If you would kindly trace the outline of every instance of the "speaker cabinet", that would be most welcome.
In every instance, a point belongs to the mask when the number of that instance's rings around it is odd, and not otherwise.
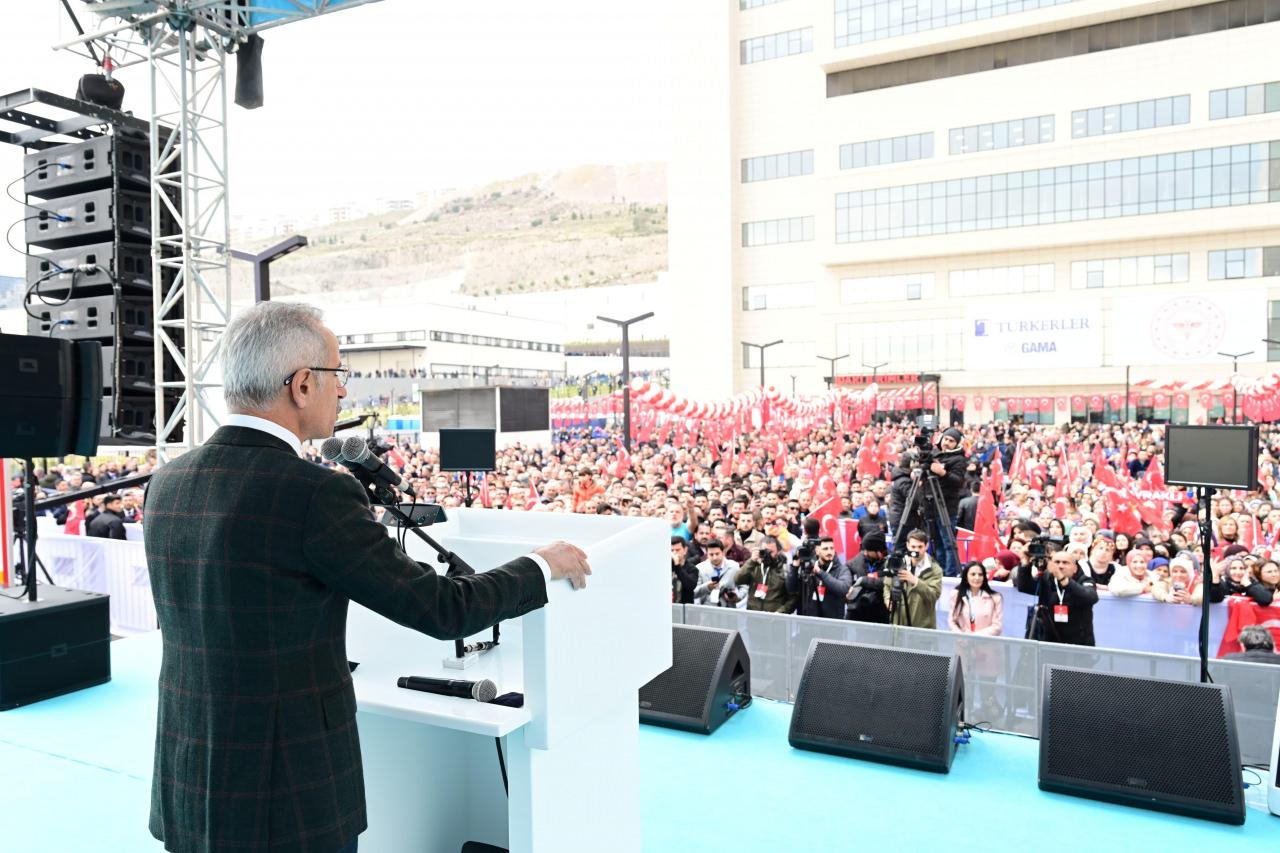
[[[672,625],[672,667],[639,689],[640,722],[709,734],[751,701],[750,682],[750,660],[738,631],[696,626]]]
[[[959,656],[815,639],[808,650],[792,716],[788,739],[793,747],[908,766],[943,773],[949,772],[956,747],[957,728],[964,720],[964,700],[962,668]]]
[[[1130,676],[1065,667],[1047,666],[1043,674],[1041,720],[1039,786],[1044,790],[1240,825],[1245,821],[1241,761],[1230,689],[1225,686]],[[1099,711],[1105,711],[1105,731],[1098,731]]]
[[[0,712],[110,681],[109,596],[101,594],[41,585],[37,602],[0,597]]]

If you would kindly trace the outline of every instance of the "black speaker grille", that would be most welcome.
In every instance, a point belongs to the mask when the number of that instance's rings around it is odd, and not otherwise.
[[[718,631],[704,631],[673,626],[672,649],[672,667],[642,687],[639,694],[641,708],[648,710],[696,718],[702,718],[707,695],[716,671],[716,667],[727,641],[733,635]]]
[[[1193,683],[1178,683],[1111,674],[1053,668],[1049,676],[1051,692],[1047,727],[1040,734],[1047,755],[1044,771],[1057,778],[1076,779],[1089,784],[1113,785],[1148,794],[1189,798],[1200,801],[1229,805],[1239,801],[1239,769],[1223,759],[1224,744],[1229,743],[1228,720],[1221,691]]]
[[[887,648],[818,642],[804,673],[803,702],[797,706],[792,726],[793,734],[943,758],[951,746],[949,737],[944,744],[939,737],[947,712],[949,657]]]

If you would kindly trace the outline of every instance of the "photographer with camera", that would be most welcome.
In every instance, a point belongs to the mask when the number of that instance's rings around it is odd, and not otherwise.
[[[1015,585],[1020,592],[1036,596],[1037,600],[1028,630],[1028,638],[1057,643],[1091,646],[1095,645],[1092,612],[1099,598],[1094,580],[1060,544],[1040,536],[1029,543],[1030,566],[1018,566],[1014,575]]]
[[[883,595],[883,588],[887,548],[885,536],[881,533],[872,533],[861,539],[861,552],[848,564],[853,582],[846,596],[846,620],[885,624],[891,620]]]
[[[935,555],[947,576],[959,575],[958,558],[949,543],[954,537],[954,525],[965,484],[967,459],[960,445],[963,435],[958,429],[951,427],[943,432],[935,449],[932,444],[932,430],[924,429],[915,437],[914,444],[903,453],[892,474],[891,506],[889,516],[890,529],[895,537],[903,531],[918,528],[927,531],[934,542]],[[935,505],[931,483],[937,485],[942,505]],[[914,486],[916,498],[909,510],[906,505]],[[902,517],[909,512],[910,517]]]
[[[836,555],[832,537],[818,537],[819,525],[817,519],[810,517],[804,521],[805,537],[795,554],[786,576],[787,593],[798,596],[797,612],[801,615],[840,619],[845,617],[845,598],[851,585],[852,577],[848,568]]]
[[[699,580],[694,592],[694,603],[714,606],[737,607],[743,599],[745,591],[736,586],[736,576],[739,570],[739,564],[725,556],[726,549],[721,541],[713,536],[706,545],[707,559],[697,565]]]
[[[747,590],[747,610],[783,613],[794,612],[798,596],[787,591],[787,557],[781,551],[780,542],[773,536],[764,536],[760,541],[753,555],[740,569],[735,579],[736,583]]]
[[[928,554],[929,535],[923,530],[915,529],[906,535],[905,553],[896,549],[887,559],[883,590],[884,602],[889,611],[891,624],[914,627],[936,628],[936,603],[941,594],[943,571],[939,562]]]

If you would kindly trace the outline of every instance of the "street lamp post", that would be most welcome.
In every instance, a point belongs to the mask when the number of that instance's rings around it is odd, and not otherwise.
[[[796,383],[797,375],[793,374],[790,375],[791,381],[791,394],[794,398],[796,394]]]
[[[760,385],[762,389],[765,387],[765,372],[764,353],[767,348],[783,343],[782,338],[765,344],[758,344],[742,341],[744,346],[756,348],[759,350],[759,355]]]
[[[631,447],[630,374],[629,365],[629,327],[633,324],[645,320],[654,316],[654,312],[649,312],[626,320],[619,320],[599,315],[596,319],[619,326],[621,330],[621,351],[623,363],[623,430],[624,434],[623,441],[624,448],[629,454]]]
[[[878,376],[878,369],[887,366],[888,362],[881,363],[872,365],[864,362],[860,365],[865,368],[873,370],[872,384],[876,384]]]
[[[251,262],[254,266],[254,279],[255,303],[270,300],[270,264],[280,258],[308,245],[308,239],[301,235],[293,235],[285,240],[257,254],[235,250],[228,251],[235,258]]]
[[[828,361],[830,371],[828,380],[829,386],[829,390],[834,391],[835,385],[835,363],[844,358],[848,357],[848,353],[842,355],[831,357],[818,355],[819,359]],[[834,400],[831,409],[831,420],[833,432],[836,427],[836,406]]]
[[[1254,354],[1253,351],[1238,353],[1231,353],[1217,352],[1219,356],[1232,359],[1233,367],[1233,378],[1238,372],[1238,359]],[[1232,424],[1238,423],[1238,395],[1233,384],[1232,392],[1233,406]]]

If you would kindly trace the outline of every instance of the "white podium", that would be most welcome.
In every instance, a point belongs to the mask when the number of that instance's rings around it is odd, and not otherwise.
[[[593,571],[585,590],[575,591],[566,580],[550,583],[546,607],[501,625],[501,644],[464,670],[446,668],[443,663],[455,646],[405,628],[352,603],[347,632],[348,658],[361,664],[354,673],[370,828],[360,837],[360,853],[458,853],[465,841],[480,841],[523,853],[610,849],[614,853],[640,850],[637,689],[670,666],[669,535],[663,520],[651,519],[462,509],[449,511],[449,521],[424,530],[480,573],[559,538],[585,549]],[[501,693],[523,692],[526,705],[518,709],[397,688],[396,678],[407,675],[493,680]],[[412,557],[445,570],[425,543],[409,533],[406,546]],[[502,738],[510,795],[504,794],[495,738]],[[490,639],[488,630],[474,639]]]

